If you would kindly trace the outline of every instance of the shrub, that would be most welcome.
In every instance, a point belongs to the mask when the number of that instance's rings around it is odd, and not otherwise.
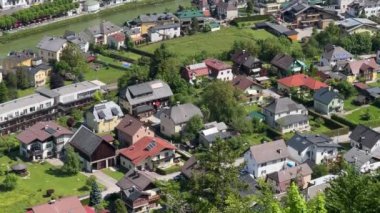
[[[15,174],[8,174],[5,178],[3,182],[3,188],[8,191],[10,191],[14,189],[17,185],[17,178]]]

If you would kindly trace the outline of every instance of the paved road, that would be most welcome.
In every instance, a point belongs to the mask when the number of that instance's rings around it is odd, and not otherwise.
[[[88,177],[92,175],[94,175],[97,179],[97,181],[106,187],[106,190],[102,192],[102,196],[103,198],[107,195],[113,193],[118,192],[121,190],[116,185],[117,180],[105,174],[101,171],[97,170],[99,171],[94,171],[93,173],[89,173],[83,172],[81,173]],[[87,196],[80,199],[85,199],[89,197]]]

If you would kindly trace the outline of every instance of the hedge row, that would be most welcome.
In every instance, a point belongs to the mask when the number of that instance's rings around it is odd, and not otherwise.
[[[181,169],[181,167],[177,165],[174,165],[170,167],[165,169],[160,168],[156,168],[156,172],[161,175],[165,175],[170,174],[175,172],[179,172]]]
[[[128,50],[139,55],[140,55],[152,58],[153,56],[154,58],[154,54],[138,49],[134,48],[129,48]]]
[[[273,140],[277,140],[282,138],[283,137],[282,133],[277,130],[272,128],[268,126],[266,130],[267,135],[266,133],[266,135]]]
[[[324,132],[322,132],[322,134],[327,136],[332,137],[349,133],[350,129],[347,125],[344,125],[344,124],[328,118],[312,110],[309,110],[309,114],[313,116],[322,118],[324,120],[324,124],[329,128],[331,129],[331,130]]]
[[[254,15],[256,16],[252,16],[240,17],[236,18],[233,20],[232,20],[231,24],[237,25],[242,22],[259,21],[261,20],[265,21],[263,20],[267,20],[271,17],[268,15]]]
[[[112,58],[117,60],[124,61],[134,64],[136,63],[136,60],[123,56],[113,52],[105,51],[101,50],[99,53],[102,55]]]
[[[127,71],[130,69],[122,66],[119,66],[111,63],[103,62],[105,61],[95,60],[95,63],[102,64],[102,65],[111,67],[117,69],[119,69]]]
[[[347,119],[334,114],[331,117],[331,119],[347,126],[351,129],[353,129],[358,125],[353,122]]]

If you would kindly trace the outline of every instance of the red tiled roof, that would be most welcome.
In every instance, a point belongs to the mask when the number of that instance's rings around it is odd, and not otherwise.
[[[287,87],[299,87],[303,86],[308,88],[312,90],[317,90],[321,88],[328,87],[328,85],[313,78],[303,74],[297,74],[295,75],[289,76],[278,80],[277,82]]]
[[[190,80],[192,77],[193,76],[197,77],[208,76],[209,72],[208,68],[205,64],[201,63],[199,64],[189,65],[185,67],[185,69],[183,71],[183,77],[188,80]]]
[[[365,83],[357,82],[359,83],[354,83],[354,86],[362,90],[368,89],[369,88],[368,85],[364,84]]]
[[[39,122],[35,124],[27,129],[23,131],[18,135],[17,134],[17,139],[21,142],[25,144],[28,144],[36,140],[38,140],[42,142],[46,140],[51,137],[58,137],[64,135],[71,135],[74,133],[73,132],[51,121],[47,121],[49,122]]]
[[[120,154],[129,159],[132,163],[136,165],[138,164],[147,158],[155,156],[161,152],[161,151],[169,149],[169,150],[173,150],[177,149],[172,144],[165,140],[161,138],[157,137],[148,137],[146,136],[141,139],[131,146],[120,150]],[[149,144],[154,141],[155,142],[155,146],[149,150],[147,148]]]
[[[116,41],[120,42],[125,41],[125,34],[120,32],[112,35],[110,36],[113,37]]]
[[[49,203],[36,206],[32,207],[32,212],[35,213],[61,213],[65,212],[76,213],[88,213],[82,205],[77,197],[67,197],[65,198],[59,199],[57,200],[53,203]]]
[[[211,70],[216,71],[220,71],[228,69],[231,69],[231,65],[227,64],[222,61],[215,59],[208,59],[204,60],[204,62]]]

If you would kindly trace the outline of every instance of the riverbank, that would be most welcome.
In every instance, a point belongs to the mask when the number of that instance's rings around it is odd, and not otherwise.
[[[173,12],[177,9],[179,5],[188,6],[190,5],[190,0],[143,0],[145,1],[128,3],[100,11],[97,13],[89,14],[74,18],[57,22],[43,26],[25,30],[0,37],[0,56],[6,55],[9,51],[27,49],[33,49],[41,38],[44,36],[50,36],[55,35],[59,36],[63,34],[65,30],[80,31],[88,27],[99,23],[103,20],[107,20],[119,25],[121,25],[126,21],[135,17],[141,14],[148,13],[171,11]]]

